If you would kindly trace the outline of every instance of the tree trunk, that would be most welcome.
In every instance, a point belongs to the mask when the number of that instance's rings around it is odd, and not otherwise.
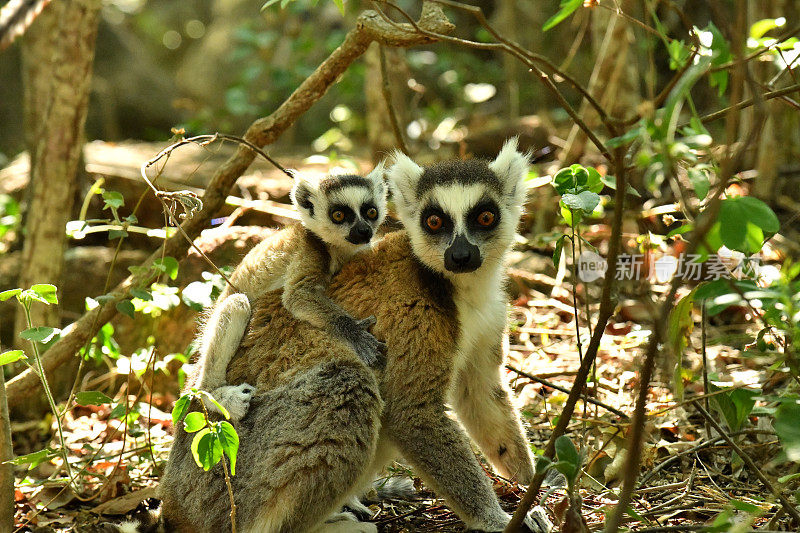
[[[14,492],[14,476],[13,465],[7,462],[14,458],[11,437],[11,432],[4,377],[2,367],[0,367],[0,532],[13,532],[15,503]]]
[[[77,183],[77,172],[83,141],[90,89],[91,74],[101,1],[97,0],[61,0],[48,6],[29,29],[22,42],[26,136],[31,157],[31,177],[29,182],[22,264],[19,286],[26,288],[35,283],[57,283],[61,276],[65,243],[65,226],[70,216]],[[60,327],[58,306],[34,304],[31,310],[32,323],[36,326]],[[59,395],[69,390],[73,374],[70,367],[50,378],[54,394]],[[27,328],[24,314],[17,311],[14,330],[18,332]],[[38,412],[43,405],[34,402],[26,406],[29,413]],[[18,336],[15,342],[19,345],[23,342]]]
[[[20,286],[26,288],[35,283],[49,283],[60,278],[65,237],[65,226],[70,216],[76,184],[76,176],[87,112],[94,48],[101,4],[99,0],[64,0],[49,5],[28,31],[22,43],[25,96],[26,139],[31,157],[31,173]],[[57,307],[36,304],[31,311],[34,325],[60,327]],[[16,331],[26,328],[22,313],[17,313]]]

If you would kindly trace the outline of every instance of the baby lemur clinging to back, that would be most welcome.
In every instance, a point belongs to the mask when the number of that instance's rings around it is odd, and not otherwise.
[[[200,338],[200,371],[194,385],[198,389],[210,391],[230,412],[233,419],[240,419],[245,413],[254,387],[248,385],[230,386],[226,384],[225,372],[229,362],[236,352],[251,316],[249,302],[267,292],[283,288],[282,301],[287,310],[296,318],[307,322],[348,343],[359,357],[369,366],[382,366],[384,345],[366,330],[375,322],[373,316],[358,321],[330,299],[326,293],[331,278],[348,259],[371,241],[386,214],[386,187],[383,181],[383,166],[379,165],[365,177],[346,174],[335,174],[319,179],[300,173],[294,173],[296,182],[291,193],[292,202],[299,211],[301,221],[269,236],[246,255],[231,277],[232,284],[243,292],[234,295],[230,286],[226,287],[209,317]]]

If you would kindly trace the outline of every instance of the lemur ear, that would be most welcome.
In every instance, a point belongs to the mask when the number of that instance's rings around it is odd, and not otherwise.
[[[306,211],[313,217],[314,204],[319,188],[319,182],[311,177],[295,170],[290,171],[294,178],[295,182],[290,194],[291,202],[298,208]]]
[[[374,192],[377,197],[385,197],[386,193],[386,186],[384,181],[385,167],[385,162],[381,161],[371,172],[367,174],[366,179],[371,182]]]
[[[504,191],[510,202],[521,204],[525,199],[526,189],[524,181],[528,174],[529,166],[529,155],[518,152],[518,141],[517,137],[512,137],[506,141],[495,160],[488,165],[491,170],[498,176],[504,185]]]
[[[393,156],[394,162],[387,172],[390,186],[395,199],[398,205],[406,207],[414,201],[416,186],[424,171],[423,168],[418,165],[407,156],[398,150],[394,152]]]

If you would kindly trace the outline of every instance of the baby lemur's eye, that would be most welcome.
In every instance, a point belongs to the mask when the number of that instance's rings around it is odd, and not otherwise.
[[[428,228],[433,231],[437,231],[441,229],[443,224],[443,219],[439,216],[434,214],[427,217],[425,222]]]
[[[345,217],[345,213],[341,210],[336,210],[332,212],[331,211],[330,218],[336,223],[341,223],[344,221]]]
[[[495,219],[495,214],[490,211],[483,211],[478,215],[477,220],[480,225],[486,227],[491,226]]]
[[[366,210],[366,217],[372,220],[376,219],[378,215],[378,211],[375,207],[371,207]]]

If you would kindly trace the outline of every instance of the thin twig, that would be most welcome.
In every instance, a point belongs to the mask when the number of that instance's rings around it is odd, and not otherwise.
[[[794,92],[800,91],[800,84],[795,84],[784,88],[760,94],[760,98],[752,98],[738,102],[738,103],[713,113],[711,113],[700,118],[701,122],[706,123],[714,121],[725,117],[729,112],[746,108],[754,105],[760,100],[768,100],[781,97]],[[687,124],[679,126],[682,127]]]
[[[506,368],[530,380],[541,384],[547,387],[569,394],[572,389],[565,387],[559,385],[547,380],[528,373],[516,368],[512,365],[506,364]],[[628,415],[622,411],[599,400],[582,393],[581,397],[584,401],[598,406],[624,419],[629,419]]]

